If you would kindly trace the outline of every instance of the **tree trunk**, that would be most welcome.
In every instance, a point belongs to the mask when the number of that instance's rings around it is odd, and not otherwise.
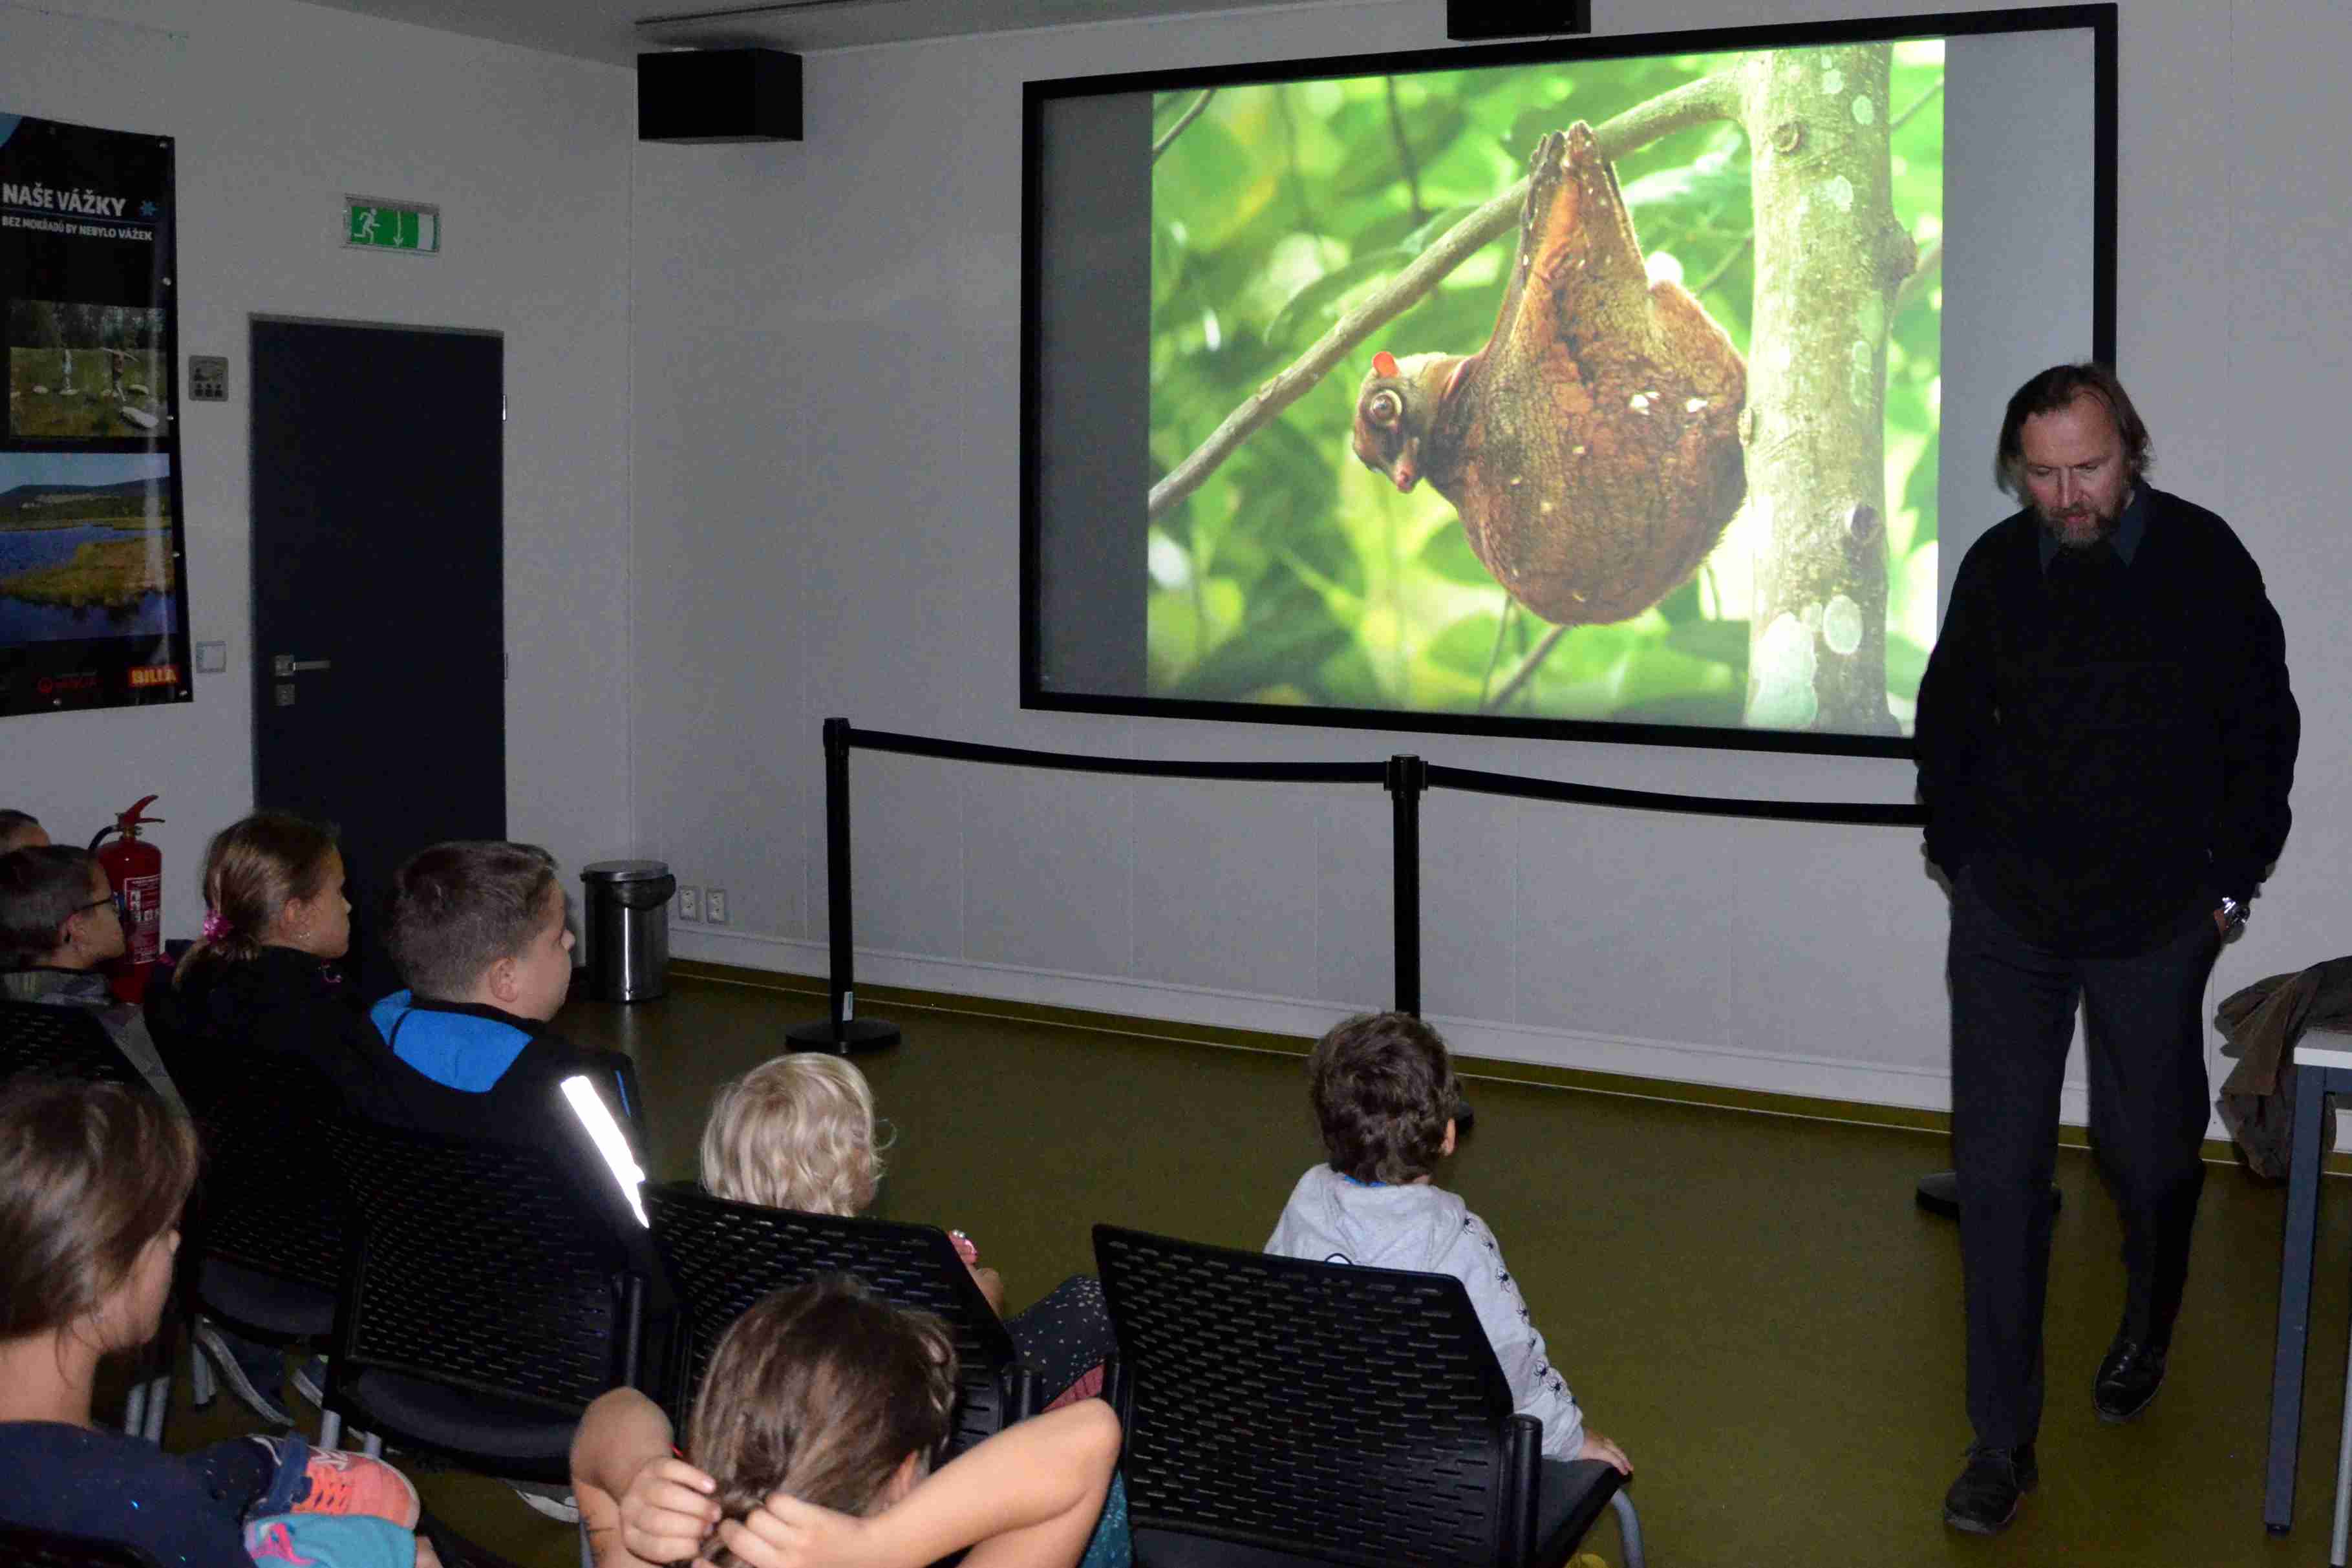
[[[1747,450],[1748,507],[1761,533],[1751,629],[1746,721],[1756,727],[1894,735],[1897,728],[1885,702],[1886,577],[1884,412],[1886,334],[1895,291],[1915,265],[1916,248],[1892,212],[1888,113],[1892,46],[1882,44],[1748,56],[1737,69],[1743,124],[1750,145],[1755,233],[1755,308],[1742,436]]]

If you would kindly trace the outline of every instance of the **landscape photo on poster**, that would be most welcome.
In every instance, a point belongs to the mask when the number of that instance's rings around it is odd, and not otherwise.
[[[1147,695],[1214,701],[1527,718],[1905,735],[1937,622],[1945,44],[1919,39],[1732,55],[1660,55],[1175,90],[1152,104]],[[1828,582],[1772,514],[1816,481],[1756,456],[1745,393],[1761,375],[1816,402],[1840,402],[1853,430],[1808,456],[1852,496],[1849,580]],[[1801,184],[1759,180],[1753,135],[1770,78],[1837,133],[1838,158]],[[1298,361],[1336,321],[1370,300],[1395,308],[1359,345],[1299,386]],[[1848,656],[1869,678],[1832,714],[1814,660]],[[1790,241],[1858,250],[1759,279],[1759,249],[1788,256]],[[1276,418],[1221,448],[1219,429],[1262,394],[1290,398]],[[1738,78],[1733,112],[1677,114],[1677,101]]]
[[[168,454],[0,453],[0,646],[91,639],[164,637],[173,632],[177,593]]]
[[[8,434],[20,439],[132,438],[154,435],[164,423],[163,311],[156,308],[17,298],[7,301],[5,337],[8,360]]]

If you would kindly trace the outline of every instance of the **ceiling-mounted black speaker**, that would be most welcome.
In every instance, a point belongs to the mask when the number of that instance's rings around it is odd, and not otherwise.
[[[1446,0],[1447,37],[1454,41],[1482,41],[1548,36],[1589,34],[1591,29],[1591,0]]]
[[[698,144],[803,140],[803,72],[801,56],[765,48],[743,47],[639,54],[639,138],[644,141]]]

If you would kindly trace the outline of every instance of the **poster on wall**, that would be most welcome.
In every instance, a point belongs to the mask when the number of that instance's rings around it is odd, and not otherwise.
[[[190,695],[181,475],[174,389],[176,350],[173,248],[173,141],[0,112],[0,326],[6,355],[6,416],[0,427],[0,716],[186,701]]]

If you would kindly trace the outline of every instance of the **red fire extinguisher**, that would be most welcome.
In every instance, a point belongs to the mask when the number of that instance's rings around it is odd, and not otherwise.
[[[125,956],[109,966],[110,988],[119,1000],[140,1004],[161,953],[161,852],[140,837],[141,825],[164,821],[141,815],[158,796],[149,795],[118,814],[117,823],[94,836],[89,846],[109,877],[120,912],[126,940]]]

